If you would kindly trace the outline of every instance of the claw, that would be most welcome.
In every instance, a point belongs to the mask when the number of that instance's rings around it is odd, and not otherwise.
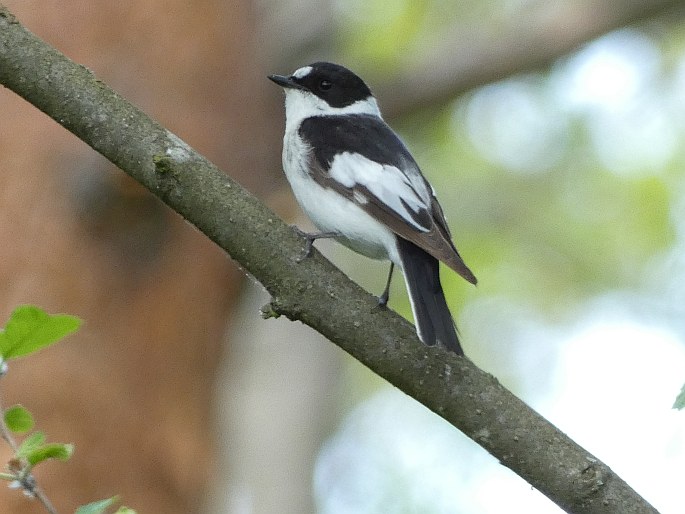
[[[296,227],[292,227],[296,232],[306,240],[304,249],[302,255],[296,259],[296,262],[299,263],[310,256],[313,248],[314,241],[318,239],[331,238],[335,237],[339,235],[337,232],[326,232],[308,233],[303,231]]]
[[[389,300],[389,292],[390,291],[386,290],[377,298],[378,305],[381,309],[386,307]]]

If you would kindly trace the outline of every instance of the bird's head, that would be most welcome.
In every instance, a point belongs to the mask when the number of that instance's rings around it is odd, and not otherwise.
[[[377,103],[369,88],[361,78],[345,67],[327,62],[317,62],[298,69],[290,75],[269,75],[269,79],[284,88],[286,96],[286,115],[289,122],[302,119],[310,116],[344,114],[371,114],[380,116]]]

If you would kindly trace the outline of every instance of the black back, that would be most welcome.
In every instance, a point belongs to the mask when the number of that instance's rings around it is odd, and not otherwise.
[[[375,116],[367,114],[357,114],[341,116],[317,116],[304,119],[299,129],[299,134],[311,147],[318,162],[328,167],[336,155],[345,152],[353,152],[358,153],[374,162],[391,165],[403,171],[409,163],[418,169],[417,165],[405,145],[383,120]]]

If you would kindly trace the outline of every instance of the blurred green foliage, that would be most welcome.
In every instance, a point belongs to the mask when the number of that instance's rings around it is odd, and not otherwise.
[[[503,294],[532,301],[542,309],[555,311],[557,306],[570,306],[592,294],[613,287],[640,286],[644,266],[657,254],[673,243],[674,231],[670,221],[670,192],[665,180],[657,176],[620,176],[605,169],[596,161],[579,158],[585,149],[581,141],[576,142],[563,163],[543,173],[528,174],[514,173],[489,161],[476,153],[464,134],[450,138],[448,125],[440,119],[440,113],[434,113],[433,124],[422,115],[418,127],[429,127],[428,131],[407,129],[418,120],[403,120],[399,127],[438,192],[439,199],[448,215],[454,238],[464,257],[479,277],[479,293],[484,294]],[[455,282],[445,273],[446,286],[451,287]],[[463,133],[463,119],[459,119],[457,129]]]
[[[684,137],[685,95],[680,93],[685,82],[685,26],[659,19],[639,28],[624,29],[592,43],[543,70],[519,75],[457,96],[451,101],[387,121],[399,132],[436,190],[461,255],[480,280],[476,289],[445,268],[442,273],[443,285],[456,318],[468,303],[490,299],[522,307],[536,318],[531,323],[571,323],[595,298],[613,291],[628,291],[645,299],[662,294],[664,285],[653,282],[671,272],[660,269],[678,243],[678,209],[682,202],[685,155],[677,142]],[[508,0],[486,2],[446,0],[413,2],[403,0],[360,2],[341,2],[340,56],[365,78],[377,83],[447,34],[479,32],[494,35],[517,16],[526,16],[527,2]],[[400,276],[394,278],[390,307],[411,319],[411,311]],[[354,277],[375,293],[380,292],[379,268],[371,267],[367,277]],[[488,352],[477,338],[485,329],[461,327],[469,339],[467,346]],[[515,349],[514,335],[507,331],[498,336],[511,341],[508,351]],[[350,383],[360,384],[356,371]]]
[[[612,288],[638,288],[648,280],[648,264],[674,244],[675,232],[671,217],[673,181],[679,181],[684,157],[668,160],[666,169],[653,169],[648,161],[643,172],[621,173],[608,169],[592,146],[592,113],[574,111],[554,97],[553,88],[560,79],[558,70],[546,70],[509,80],[508,84],[526,83],[534,106],[543,112],[552,111],[557,123],[554,135],[540,133],[549,140],[548,148],[556,154],[550,167],[511,170],[474,143],[468,118],[475,91],[456,98],[451,105],[439,105],[390,122],[401,134],[432,183],[449,219],[456,245],[480,280],[475,290],[447,272],[442,275],[451,303],[457,307],[475,296],[496,294],[531,303],[552,317],[562,316],[592,296]],[[468,26],[471,22],[495,28],[510,13],[523,8],[516,2],[395,1],[389,2],[347,2],[343,9],[342,53],[364,68],[372,69],[377,76],[399,65],[407,51],[416,51],[439,35],[444,28],[457,23]],[[650,87],[667,88],[667,64],[683,57],[683,45],[653,42],[664,54],[662,70]],[[499,108],[490,130],[516,132],[521,108],[508,110],[506,105]],[[405,301],[399,308],[408,316],[408,305]],[[530,151],[523,145],[519,150],[523,154]]]

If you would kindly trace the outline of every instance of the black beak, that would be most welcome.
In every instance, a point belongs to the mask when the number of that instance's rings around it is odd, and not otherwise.
[[[275,83],[283,88],[298,89],[304,90],[305,88],[293,80],[292,76],[273,75],[269,75],[268,78]]]

